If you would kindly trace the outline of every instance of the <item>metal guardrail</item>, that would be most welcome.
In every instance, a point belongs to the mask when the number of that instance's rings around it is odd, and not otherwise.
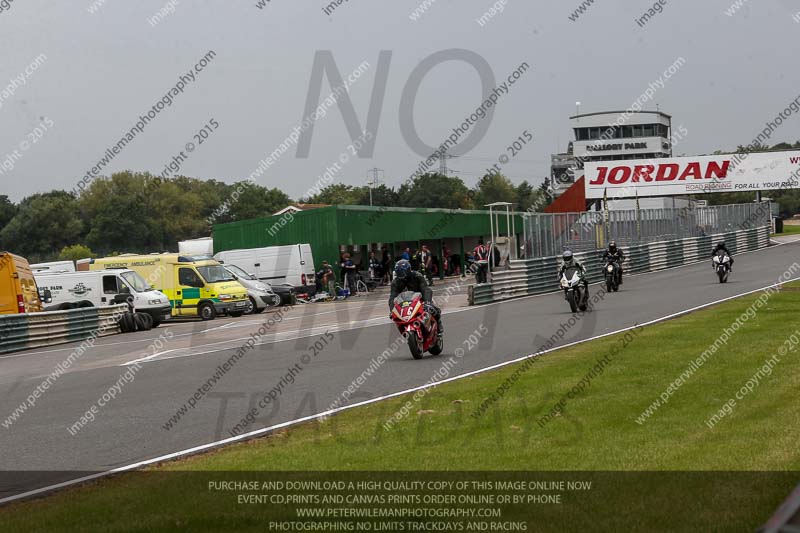
[[[91,307],[60,311],[6,315],[0,315],[0,353],[7,353],[32,348],[82,340],[91,337],[99,337],[120,333],[119,319],[121,315],[129,310],[127,303],[99,308]]]
[[[709,259],[715,243],[725,241],[732,254],[763,248],[769,246],[769,225],[755,228],[703,236],[638,244],[623,249],[627,257],[623,265],[626,273],[651,272]],[[558,287],[557,275],[560,257],[554,256],[545,258],[511,261],[509,270],[497,270],[492,273],[492,283],[468,286],[468,305],[481,305],[513,298],[556,291]],[[601,250],[587,251],[574,254],[586,267],[588,282],[593,283],[603,280]]]

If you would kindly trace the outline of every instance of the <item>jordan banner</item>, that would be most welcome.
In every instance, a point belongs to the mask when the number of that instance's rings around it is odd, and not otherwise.
[[[800,188],[800,151],[784,151],[780,152],[732,154],[670,158],[643,160],[601,161],[585,163],[585,190],[587,199],[601,199],[607,193],[611,198],[665,196],[725,192],[735,192],[795,188]]]

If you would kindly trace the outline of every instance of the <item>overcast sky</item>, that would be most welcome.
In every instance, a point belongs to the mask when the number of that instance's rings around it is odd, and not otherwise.
[[[645,107],[673,114],[673,127],[683,125],[689,134],[674,151],[694,155],[750,142],[770,120],[800,94],[800,69],[796,68],[800,26],[792,17],[800,7],[781,0],[748,1],[732,16],[725,14],[735,0],[668,0],[660,13],[641,27],[635,21],[654,4],[648,1],[596,0],[575,22],[569,19],[579,0],[556,2],[505,0],[505,8],[482,26],[476,21],[494,5],[490,0],[433,0],[428,10],[413,22],[409,16],[424,0],[348,0],[326,16],[322,0],[271,0],[260,10],[256,1],[172,0],[174,11],[153,26],[147,21],[168,4],[161,0],[13,0],[0,13],[0,163],[16,150],[19,155],[0,175],[0,192],[17,201],[29,194],[59,188],[68,190],[210,49],[217,56],[101,173],[128,169],[158,173],[212,117],[220,125],[183,163],[179,174],[230,182],[245,178],[302,121],[315,53],[330,49],[344,77],[366,60],[371,66],[349,91],[356,113],[364,127],[381,49],[393,52],[373,157],[348,161],[338,179],[342,182],[362,186],[371,167],[383,168],[387,184],[398,186],[423,159],[402,138],[399,122],[401,93],[413,69],[430,54],[453,48],[471,50],[486,60],[499,83],[524,61],[532,67],[497,104],[486,135],[467,156],[448,162],[469,185],[526,129],[535,140],[502,169],[513,181],[541,181],[549,172],[549,157],[572,138],[568,119],[580,100],[582,112],[627,108],[681,56],[686,62]],[[451,61],[437,66],[424,78],[413,108],[418,135],[430,145],[440,144],[482,101],[480,77],[466,62]],[[299,198],[346,149],[351,139],[338,108],[316,122],[309,158],[297,158],[294,147],[257,180]],[[769,143],[800,140],[800,120],[795,115],[775,132]],[[42,53],[46,57],[22,85],[2,93]],[[331,92],[325,79],[322,97]]]

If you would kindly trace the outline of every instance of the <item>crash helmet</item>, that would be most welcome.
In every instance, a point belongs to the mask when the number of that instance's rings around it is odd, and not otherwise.
[[[720,241],[717,246],[719,248],[726,248],[725,243],[724,241]]]
[[[395,266],[395,271],[396,277],[402,279],[408,276],[412,270],[411,265],[409,261],[404,259],[400,259]]]
[[[571,264],[573,261],[573,252],[570,250],[565,250],[563,253],[562,258],[565,264]]]
[[[608,245],[608,249],[611,253],[615,253],[617,250],[617,246],[615,241],[613,240],[611,241],[610,241]]]

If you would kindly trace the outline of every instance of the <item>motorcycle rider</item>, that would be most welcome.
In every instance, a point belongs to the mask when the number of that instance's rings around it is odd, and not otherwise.
[[[618,284],[622,286],[622,275],[623,273],[622,264],[625,258],[624,254],[621,249],[618,248],[615,241],[611,240],[608,245],[608,247],[605,251],[602,257],[603,261],[609,262],[614,261],[617,263],[618,269]]]
[[[412,269],[410,262],[404,259],[400,259],[395,266],[395,279],[392,281],[389,299],[389,304],[390,314],[393,307],[395,298],[401,293],[405,291],[420,292],[422,296],[426,310],[432,314],[436,319],[439,325],[438,331],[440,336],[443,334],[443,325],[441,315],[441,310],[432,302],[432,290],[428,285],[424,275]]]
[[[560,265],[558,277],[560,279],[566,269],[574,266],[579,270],[582,284],[584,288],[584,304],[588,299],[588,281],[586,278],[586,270],[582,263],[579,262],[574,256],[572,250],[565,250],[562,255],[562,261]]]
[[[729,265],[729,269],[732,274],[732,268],[734,261],[732,255],[728,250],[724,241],[720,241],[716,246],[713,251],[711,255],[712,259],[716,256],[719,251],[724,251],[727,256],[728,256],[730,261]],[[712,265],[713,267],[713,262]]]

